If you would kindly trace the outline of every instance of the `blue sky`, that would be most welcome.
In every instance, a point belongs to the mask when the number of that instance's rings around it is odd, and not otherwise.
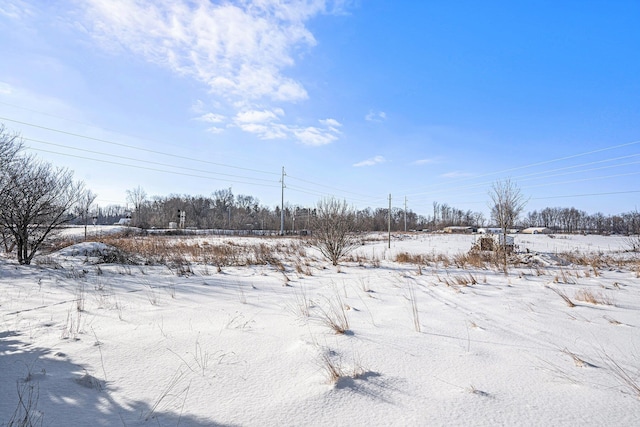
[[[56,165],[68,167],[98,195],[98,204],[125,203],[126,191],[141,185],[149,195],[187,194],[206,195],[229,186],[235,194],[253,195],[270,207],[280,203],[280,172],[285,167],[285,200],[292,205],[313,205],[323,196],[336,196],[358,207],[386,207],[391,193],[394,207],[406,205],[419,214],[430,214],[434,201],[486,213],[491,183],[509,177],[529,200],[525,211],[551,206],[574,207],[590,212],[617,213],[638,209],[640,189],[640,1],[581,1],[545,2],[270,0],[239,1],[95,0],[61,2],[9,0],[0,4],[0,123],[22,135],[28,148]]]

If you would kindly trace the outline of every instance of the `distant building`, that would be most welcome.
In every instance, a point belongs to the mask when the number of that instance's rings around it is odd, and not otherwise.
[[[548,228],[544,227],[531,227],[524,229],[520,232],[523,234],[551,234],[552,230]]]
[[[470,226],[448,226],[450,227],[445,227],[443,230],[444,233],[450,233],[463,234],[472,233],[474,229]]]
[[[480,234],[498,234],[502,233],[502,229],[501,228],[491,227],[486,227],[484,228],[478,228],[477,232]]]
[[[483,251],[496,251],[503,247],[509,252],[513,252],[515,248],[514,237],[510,236],[506,236],[506,240],[502,234],[491,233],[487,233],[480,236],[478,236],[472,248],[473,249]]]

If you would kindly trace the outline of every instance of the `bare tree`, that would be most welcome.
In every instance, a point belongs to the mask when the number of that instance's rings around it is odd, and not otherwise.
[[[87,190],[83,192],[76,207],[76,212],[81,218],[84,225],[84,239],[87,240],[87,228],[90,210],[97,196],[97,195],[90,190]]]
[[[19,136],[8,132],[4,126],[0,124],[0,213],[6,211],[9,192],[12,185],[8,171],[15,163],[19,157],[17,156],[24,146]],[[11,241],[10,234],[0,220],[0,233],[5,251],[10,253],[15,243]]]
[[[54,168],[48,163],[37,160],[31,156],[17,157],[13,162],[2,169],[3,193],[3,202],[0,211],[0,225],[13,237],[17,251],[17,256],[19,264],[30,264],[40,246],[50,233],[60,225],[70,219],[69,214],[83,192],[83,184],[74,182],[72,172],[63,168]]]
[[[135,220],[133,225],[137,227],[143,225],[144,221],[143,208],[145,202],[147,198],[147,193],[140,185],[135,188],[130,190],[126,190],[127,198],[127,202],[132,204],[134,208]]]
[[[524,208],[527,202],[521,192],[518,186],[509,179],[498,181],[493,184],[490,192],[491,202],[490,206],[492,218],[502,231],[501,240],[503,260],[503,268],[505,275],[508,273],[507,266],[507,236],[509,228],[513,227]]]
[[[358,240],[355,234],[355,214],[353,210],[348,207],[346,201],[339,201],[333,198],[326,198],[317,203],[316,214],[312,223],[312,229],[314,237],[312,244],[320,251],[322,255],[336,266],[343,257],[358,246]]]

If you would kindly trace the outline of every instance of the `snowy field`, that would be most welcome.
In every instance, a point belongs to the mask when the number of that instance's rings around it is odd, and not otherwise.
[[[19,266],[12,259],[0,258],[0,426],[29,417],[34,425],[165,426],[286,426],[569,425],[638,426],[640,418],[640,287],[638,254],[626,253],[624,237],[516,235],[522,263],[509,269],[507,277],[492,262],[479,265],[460,261],[476,237],[460,235],[410,234],[394,236],[389,249],[384,234],[374,235],[335,268],[301,240],[275,238],[201,237],[164,239],[168,245],[201,248],[189,259],[165,259],[152,263],[120,263],[109,245],[82,242],[36,258],[33,266]],[[251,248],[267,263],[223,266],[208,254],[212,247]],[[397,262],[403,254],[423,262]]]

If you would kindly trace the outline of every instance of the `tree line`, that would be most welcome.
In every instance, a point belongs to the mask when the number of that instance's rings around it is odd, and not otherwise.
[[[121,218],[130,217],[132,225],[143,228],[167,228],[170,222],[179,223],[179,212],[185,212],[185,227],[202,229],[261,230],[280,230],[281,206],[263,206],[257,197],[249,195],[234,195],[231,188],[216,190],[209,196],[172,195],[149,197],[141,187],[126,191],[129,206],[111,205],[104,207],[93,207],[98,224],[112,224]],[[611,215],[606,215],[600,212],[590,214],[572,207],[548,207],[541,210],[534,210],[517,217],[511,226],[520,228],[535,227],[546,227],[557,233],[640,234],[640,212],[636,211]],[[451,226],[470,226],[475,228],[499,226],[492,214],[488,219],[483,212],[459,209],[445,203],[433,202],[433,210],[424,216],[411,210],[391,207],[391,231],[401,231],[408,230],[426,230],[435,231]],[[387,231],[389,224],[389,208],[352,209],[356,229],[366,231]],[[309,206],[287,204],[284,205],[285,231],[296,232],[310,228],[317,213],[317,205]]]
[[[149,197],[141,186],[126,191],[128,206],[110,205],[103,208],[95,204],[96,195],[86,188],[84,183],[74,180],[72,171],[54,166],[31,155],[25,154],[21,137],[9,132],[0,123],[0,238],[6,252],[15,250],[19,264],[29,264],[45,239],[62,224],[69,223],[82,224],[87,229],[88,224],[114,224],[123,218],[133,226],[141,228],[167,228],[171,225],[185,228],[247,230],[280,230],[281,206],[270,207],[260,204],[259,199],[251,195],[234,195],[231,188],[215,190],[210,196],[173,195]],[[435,230],[450,226],[482,227],[486,226],[513,227],[546,227],[556,232],[569,233],[586,232],[591,233],[640,234],[640,214],[636,211],[615,215],[591,214],[572,208],[546,208],[520,215],[526,202],[515,185],[507,181],[495,184],[488,196],[492,198],[491,216],[488,220],[482,212],[458,209],[445,203],[434,202],[432,211],[424,215],[400,208],[374,208],[356,209],[340,204],[340,209],[348,211],[351,231],[376,231]],[[326,207],[322,201],[314,206],[303,206],[288,204],[284,206],[284,229],[286,233],[318,229]],[[517,196],[515,200],[506,199],[505,210],[496,210],[498,196]],[[518,208],[516,213],[510,211],[514,206]]]

